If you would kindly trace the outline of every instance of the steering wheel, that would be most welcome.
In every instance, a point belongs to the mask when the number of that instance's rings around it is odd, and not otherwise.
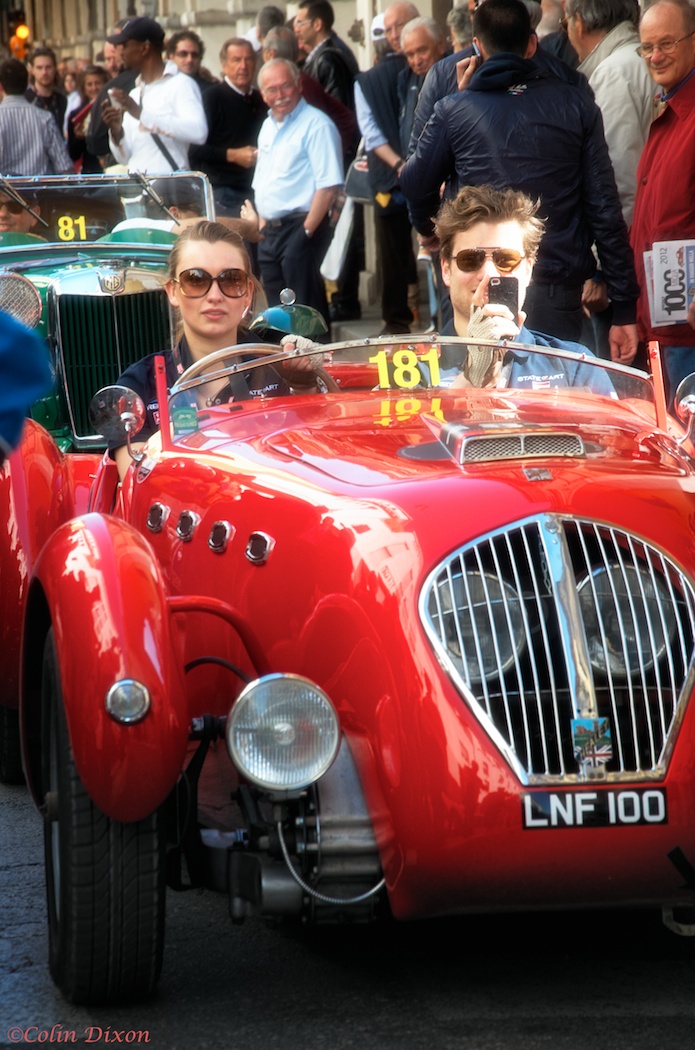
[[[224,374],[224,366],[228,365],[231,358],[237,358],[250,353],[256,356],[260,359],[244,362],[244,368],[255,367],[264,363],[264,358],[275,356],[283,353],[283,347],[262,343],[245,343],[223,348],[196,361],[180,376],[173,390],[179,391],[184,384],[188,384],[191,380],[198,379],[202,383],[210,381],[214,374],[209,371],[211,366],[220,365],[219,378]],[[329,392],[340,392],[340,388],[334,379],[327,373],[323,367],[313,368],[312,373],[306,372],[307,378],[311,376],[320,378]],[[279,368],[278,373],[282,375],[283,371]]]

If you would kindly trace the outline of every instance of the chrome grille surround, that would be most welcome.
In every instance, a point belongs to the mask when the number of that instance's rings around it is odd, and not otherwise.
[[[599,522],[545,514],[506,526],[456,550],[429,575],[420,594],[420,618],[440,663],[523,784],[573,783],[583,780],[573,753],[571,721],[577,718],[609,718],[615,755],[601,774],[606,781],[662,780],[687,700],[695,683],[695,588],[680,568],[660,550],[633,534]]]

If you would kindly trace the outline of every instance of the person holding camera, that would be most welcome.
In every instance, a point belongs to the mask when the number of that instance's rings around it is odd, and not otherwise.
[[[464,187],[455,198],[444,203],[434,223],[440,244],[442,279],[449,290],[454,316],[440,334],[471,339],[463,353],[461,345],[442,344],[440,367],[442,384],[454,387],[513,387],[534,390],[584,385],[596,393],[612,396],[614,390],[606,374],[593,366],[565,358],[554,358],[515,348],[476,345],[475,339],[500,341],[511,339],[530,346],[553,348],[593,356],[585,346],[529,330],[525,326],[525,316],[519,307],[525,298],[545,227],[538,216],[538,205],[522,192],[485,185]]]

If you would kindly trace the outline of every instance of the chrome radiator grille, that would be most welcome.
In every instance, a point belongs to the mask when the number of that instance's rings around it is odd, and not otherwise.
[[[695,592],[690,581],[664,554],[633,535],[598,523],[545,515],[496,532],[454,553],[429,578],[421,595],[421,617],[436,653],[469,704],[522,780],[541,783],[580,775],[572,731],[572,719],[609,720],[612,757],[601,759],[601,774],[610,780],[662,777],[670,743],[692,683],[691,665],[695,647]]]
[[[69,415],[77,447],[103,446],[103,440],[94,435],[88,419],[88,407],[94,393],[102,387],[114,383],[125,368],[146,355],[171,348],[172,342],[170,311],[164,290],[160,289],[116,296],[80,295],[62,295],[57,299],[59,354],[67,394]]]

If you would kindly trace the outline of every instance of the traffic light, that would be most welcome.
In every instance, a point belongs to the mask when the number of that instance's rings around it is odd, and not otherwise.
[[[16,59],[24,60],[31,46],[30,39],[31,36],[29,28],[26,22],[26,16],[24,10],[19,9],[8,12],[9,48],[12,55]]]

